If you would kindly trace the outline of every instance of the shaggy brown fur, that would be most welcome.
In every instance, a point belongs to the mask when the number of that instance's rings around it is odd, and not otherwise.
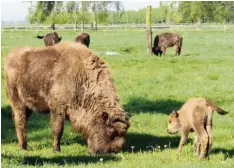
[[[60,42],[62,38],[61,36],[60,38],[57,32],[51,32],[53,33],[48,33],[48,34],[44,36],[39,36],[38,34],[37,38],[41,39],[44,38],[45,47],[46,46],[51,46]]]
[[[87,46],[88,47],[89,47],[90,41],[90,37],[88,33],[79,33],[76,38],[75,41],[79,43],[81,43]]]
[[[171,134],[177,133],[179,131],[183,132],[181,134],[182,136],[179,145],[178,151],[181,152],[183,144],[186,142],[189,132],[194,131],[195,131],[196,135],[195,142],[195,148],[196,152],[199,157],[199,159],[201,159],[207,156],[210,149],[211,149],[212,143],[212,116],[214,111],[218,112],[218,114],[224,115],[228,113],[213,103],[209,100],[202,98],[192,98],[187,101],[181,108],[181,109],[177,111],[173,111],[169,116],[168,123],[168,132]]]
[[[6,57],[5,66],[5,74],[7,94],[14,114],[14,120],[19,144],[22,149],[27,149],[26,138],[26,118],[28,109],[35,111],[50,112],[51,116],[52,128],[54,139],[54,151],[60,151],[60,140],[63,132],[64,120],[67,115],[74,130],[80,132],[86,137],[88,144],[88,151],[94,153],[101,153],[116,152],[121,149],[125,141],[125,137],[129,124],[128,117],[120,103],[116,94],[116,90],[108,68],[102,60],[86,47],[80,44],[73,42],[63,42],[50,47],[38,48],[27,47],[19,48],[13,51]]]
[[[152,52],[156,55],[160,54],[159,55],[161,56],[162,54],[165,55],[167,46],[168,47],[173,47],[175,44],[176,48],[175,55],[180,55],[182,46],[183,37],[181,35],[174,33],[164,33],[157,35],[154,40],[154,46],[153,44]]]

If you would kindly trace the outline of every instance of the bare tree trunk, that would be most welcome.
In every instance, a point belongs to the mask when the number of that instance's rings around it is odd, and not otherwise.
[[[54,32],[55,30],[55,24],[53,22],[51,25],[51,28]]]
[[[81,27],[82,32],[84,29],[84,20],[82,20]]]

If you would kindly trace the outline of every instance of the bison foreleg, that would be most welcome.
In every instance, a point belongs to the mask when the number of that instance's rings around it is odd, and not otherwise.
[[[197,134],[195,137],[194,144],[195,148],[195,152],[198,158],[199,154],[200,156],[201,145],[200,140]]]
[[[166,51],[166,47],[161,47],[161,51],[160,55],[163,54],[161,55],[165,55]]]
[[[57,114],[52,112],[51,115],[52,127],[52,131],[54,138],[53,150],[54,152],[59,151],[60,151],[60,144],[61,138],[63,133],[64,123],[65,118],[63,114]]]

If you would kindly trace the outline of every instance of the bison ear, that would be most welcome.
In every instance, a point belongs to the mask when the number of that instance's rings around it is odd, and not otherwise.
[[[106,121],[108,118],[108,113],[107,112],[103,112],[102,115],[103,120]]]

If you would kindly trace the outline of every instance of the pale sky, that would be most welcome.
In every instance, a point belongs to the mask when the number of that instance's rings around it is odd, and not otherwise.
[[[22,0],[1,0],[1,20],[4,21],[13,21],[17,22],[18,21],[22,21],[26,20],[27,14],[28,12],[29,2],[26,2]],[[122,1],[124,6],[124,9],[127,10],[137,10],[137,9],[146,7],[148,5],[152,5],[152,7],[158,7],[159,3],[159,1],[155,1],[151,0],[152,1],[146,0],[147,1],[141,0],[124,0],[126,1]]]

